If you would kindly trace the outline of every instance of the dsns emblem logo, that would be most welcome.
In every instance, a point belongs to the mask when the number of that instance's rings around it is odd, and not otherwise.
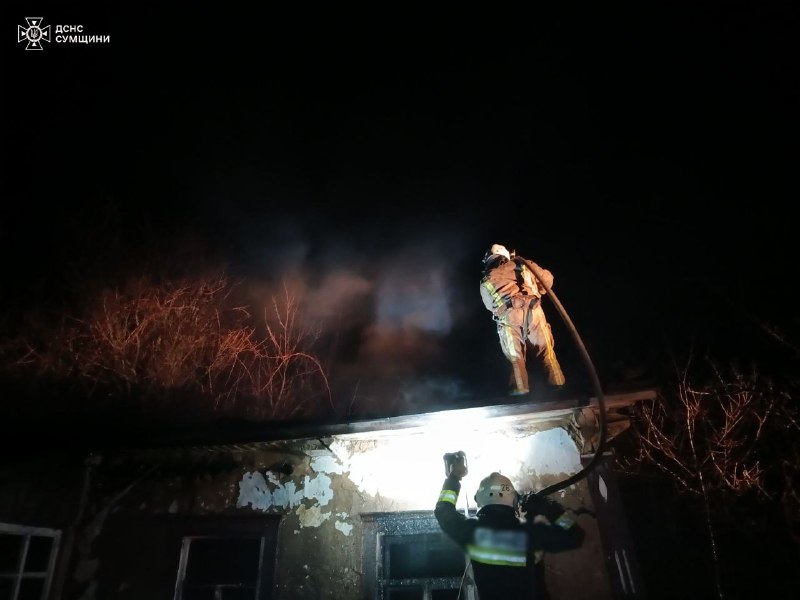
[[[28,27],[22,26],[18,26],[18,43],[27,41],[26,50],[43,50],[42,41],[50,42],[50,25],[42,26],[43,17],[25,17]]]

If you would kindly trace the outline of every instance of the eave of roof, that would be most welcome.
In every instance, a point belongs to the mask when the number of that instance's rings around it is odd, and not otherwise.
[[[436,411],[424,413],[338,422],[286,422],[254,423],[240,422],[219,424],[209,427],[169,431],[157,437],[145,437],[127,449],[148,449],[186,447],[194,448],[235,447],[241,448],[268,443],[309,440],[316,440],[338,436],[368,437],[413,431],[430,426],[452,423],[453,426],[482,419],[491,419],[495,424],[505,421],[530,423],[552,421],[570,417],[577,410],[589,408],[597,413],[601,408],[597,397],[582,401],[568,400],[496,404]],[[638,402],[652,400],[657,396],[655,390],[648,389],[604,396],[605,408],[610,411],[630,406]]]

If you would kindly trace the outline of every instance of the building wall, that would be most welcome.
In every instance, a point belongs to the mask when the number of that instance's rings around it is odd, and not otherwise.
[[[85,472],[82,457],[63,453],[58,454],[44,453],[37,455],[21,450],[19,458],[5,457],[0,464],[0,521],[32,526],[62,529],[67,527],[76,519]]]
[[[97,483],[93,491],[94,530],[83,537],[87,542],[77,567],[86,582],[80,591],[82,600],[97,598],[173,598],[174,584],[159,596],[150,588],[134,584],[144,570],[135,568],[138,554],[125,551],[126,560],[113,560],[129,542],[113,538],[125,531],[145,531],[166,527],[190,536],[192,523],[215,521],[222,528],[227,519],[242,532],[242,518],[248,517],[255,530],[278,517],[274,599],[314,598],[351,599],[363,597],[374,565],[363,557],[364,514],[433,510],[443,478],[442,453],[462,449],[468,453],[470,470],[457,508],[475,510],[473,496],[480,478],[497,469],[511,478],[521,492],[538,490],[580,469],[579,451],[563,428],[551,427],[541,430],[505,425],[499,430],[478,432],[462,428],[454,435],[452,427],[415,432],[399,431],[300,441],[276,447],[231,448],[112,456],[97,471]],[[547,583],[555,597],[611,598],[597,523],[587,514],[578,521],[587,532],[586,544],[577,551],[545,557]],[[557,499],[570,508],[593,508],[585,481],[557,494]],[[173,541],[172,556],[160,557],[162,586],[179,567]]]
[[[53,599],[60,596],[67,574],[67,560],[73,550],[86,496],[91,482],[89,465],[91,458],[71,452],[68,448],[60,452],[46,451],[35,449],[20,449],[16,456],[5,454],[0,464],[0,522],[15,528],[45,528],[57,533],[57,540],[51,550],[54,556],[54,562],[50,562],[46,570],[45,585]],[[2,583],[4,590],[9,583],[6,578]],[[9,540],[5,540],[4,548],[7,552]],[[5,560],[15,560],[6,555]]]

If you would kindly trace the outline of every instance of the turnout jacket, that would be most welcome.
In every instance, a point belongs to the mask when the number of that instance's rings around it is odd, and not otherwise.
[[[486,308],[495,314],[504,313],[507,309],[512,307],[512,298],[519,296],[528,296],[539,298],[546,293],[545,287],[541,285],[521,259],[516,258],[511,260],[503,259],[493,265],[482,274],[480,289],[481,297]],[[554,278],[551,272],[533,263],[541,272],[547,286],[552,287]]]
[[[574,521],[574,515],[564,511],[555,519],[554,524],[523,522],[518,519],[512,506],[488,505],[479,510],[476,517],[467,517],[455,509],[461,481],[451,476],[446,479],[435,507],[435,515],[442,530],[460,546],[464,549],[471,561],[479,596],[483,600],[518,598],[534,599],[542,597],[543,582],[533,554],[538,551],[557,552],[578,548],[583,542],[585,533]]]

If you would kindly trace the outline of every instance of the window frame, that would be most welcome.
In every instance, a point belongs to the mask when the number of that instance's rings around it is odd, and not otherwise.
[[[256,600],[268,600],[273,597],[276,583],[280,533],[283,517],[280,513],[254,516],[197,516],[168,519],[176,543],[181,543],[174,569],[174,590],[171,597],[175,600],[180,600],[184,594],[183,583],[188,565],[190,540],[201,538],[224,539],[260,539],[258,583],[255,596]]]
[[[241,535],[189,535],[183,536],[181,546],[177,575],[174,600],[183,600],[184,585],[188,567],[192,541],[200,539],[224,540],[237,539],[259,539],[259,544],[258,571],[256,579],[255,590],[254,596],[257,600],[261,598],[264,591],[262,589],[265,549],[267,542],[267,536],[263,535],[260,536],[256,535],[251,536]]]
[[[365,599],[391,600],[391,595],[386,592],[390,586],[413,588],[422,588],[424,600],[430,600],[432,591],[440,589],[457,589],[461,587],[469,564],[464,553],[464,573],[459,577],[438,577],[389,579],[385,575],[388,552],[387,538],[393,538],[425,534],[433,534],[446,535],[441,529],[432,511],[406,511],[390,513],[362,513],[361,517],[364,527],[362,553],[365,577],[363,589]],[[460,596],[466,600],[471,600],[475,597],[473,583],[465,583]]]
[[[17,600],[23,579],[44,579],[41,600],[48,600],[53,582],[62,532],[56,529],[29,526],[0,522],[0,534],[17,535],[24,539],[18,561],[17,572],[0,573],[0,578],[7,579],[12,579],[12,594],[10,600]],[[44,537],[53,538],[47,563],[47,571],[26,572],[25,568],[31,537]]]

